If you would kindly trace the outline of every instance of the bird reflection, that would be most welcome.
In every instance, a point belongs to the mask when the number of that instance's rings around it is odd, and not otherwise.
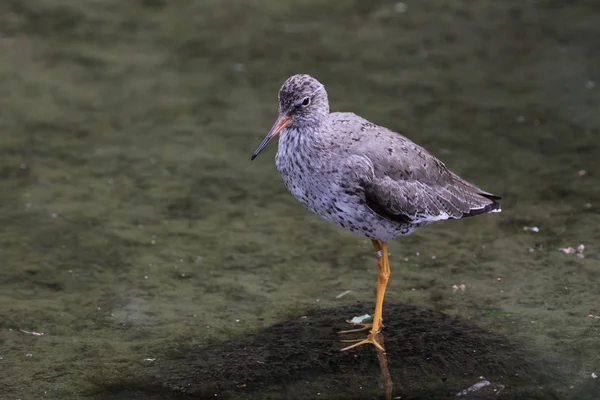
[[[386,353],[377,347],[374,346],[375,351],[377,354],[380,370],[381,383],[383,387],[385,400],[391,400],[392,396],[393,384],[389,369],[388,364]],[[384,346],[384,338],[382,332],[378,332],[376,335],[377,342]]]

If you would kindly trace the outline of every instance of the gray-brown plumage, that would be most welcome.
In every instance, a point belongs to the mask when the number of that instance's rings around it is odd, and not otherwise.
[[[279,92],[279,117],[272,129],[253,155],[253,160],[276,135],[280,134],[276,165],[289,191],[309,210],[344,229],[371,238],[376,249],[385,249],[385,242],[396,237],[409,234],[418,228],[435,221],[462,218],[500,211],[499,197],[482,190],[453,173],[439,160],[423,148],[405,137],[386,128],[374,124],[352,113],[330,113],[327,93],[321,83],[307,75],[294,75],[286,80]],[[371,337],[379,324],[378,319],[367,342],[375,343]]]
[[[281,131],[276,163],[287,187],[305,207],[327,220],[345,229],[373,239],[385,241],[407,234],[424,225],[439,220],[464,218],[500,210],[499,197],[484,191],[454,174],[440,161],[423,148],[405,137],[386,128],[374,124],[352,113],[330,113],[327,94],[322,84],[308,75],[295,75],[286,80],[279,93],[279,114],[289,122]],[[272,131],[252,158],[263,148],[271,137]]]

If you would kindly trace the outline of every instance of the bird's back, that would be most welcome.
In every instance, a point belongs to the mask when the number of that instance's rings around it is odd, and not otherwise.
[[[431,222],[444,219],[457,219],[492,212],[500,211],[500,197],[484,191],[450,171],[445,164],[423,148],[402,135],[372,123],[352,113],[331,113],[329,117],[330,132],[334,132],[332,140],[342,147],[342,151],[353,157],[360,157],[371,167],[363,170],[363,176],[359,177],[367,205],[381,216],[400,223],[414,223]]]

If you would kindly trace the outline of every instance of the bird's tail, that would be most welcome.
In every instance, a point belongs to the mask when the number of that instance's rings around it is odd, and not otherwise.
[[[502,197],[489,193],[466,181],[452,172],[453,179],[457,189],[459,189],[463,197],[469,204],[469,211],[463,213],[463,218],[475,216],[488,213],[501,212],[501,206],[500,201]]]

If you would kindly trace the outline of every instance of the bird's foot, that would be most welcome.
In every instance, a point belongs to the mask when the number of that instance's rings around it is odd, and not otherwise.
[[[351,343],[355,342],[355,343],[342,349],[341,351],[345,351],[366,344],[371,344],[381,351],[386,352],[382,345],[378,342],[377,338],[380,333],[378,332],[370,332],[368,336],[364,339],[342,340],[341,342],[347,343]]]
[[[343,334],[359,332],[370,330],[373,326],[373,323],[366,323],[354,322],[346,319],[346,323],[357,326],[360,326],[361,328],[339,331],[338,334]],[[379,328],[383,328],[384,326],[382,322],[380,322],[379,327]]]

